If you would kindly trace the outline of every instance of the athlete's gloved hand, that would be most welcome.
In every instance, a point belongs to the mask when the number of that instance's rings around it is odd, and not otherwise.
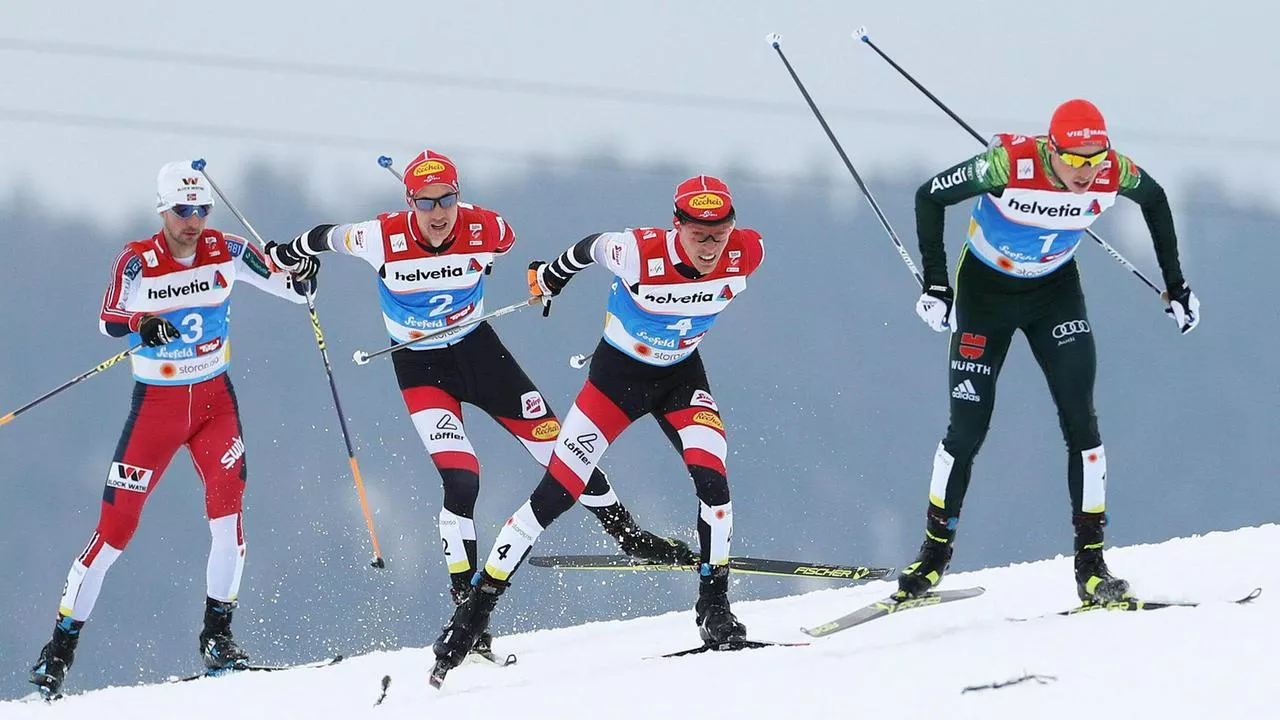
[[[304,261],[308,258],[294,250],[291,243],[280,244],[269,240],[262,249],[277,270],[299,274],[303,268]],[[318,264],[313,273],[318,271]]]
[[[297,294],[304,296],[310,295],[314,297],[318,289],[318,275],[315,274],[318,270],[319,261],[314,258],[306,258],[315,263],[315,270],[311,273],[309,278],[303,279],[301,273],[295,273],[292,277],[292,287]]]
[[[1199,300],[1184,281],[1176,288],[1167,290],[1162,296],[1167,305],[1165,311],[1177,324],[1181,333],[1185,334],[1195,329],[1200,320]]]
[[[919,317],[936,332],[943,332],[953,328],[955,319],[954,306],[954,290],[948,285],[930,285],[918,299],[916,305],[916,311]]]
[[[151,315],[145,315],[139,323],[139,334],[144,344],[150,347],[156,347],[166,345],[180,338],[180,332],[167,318]]]
[[[551,265],[543,261],[534,261],[529,264],[528,277],[528,282],[531,295],[535,297],[545,297],[558,295],[567,283],[569,279],[558,274]]]

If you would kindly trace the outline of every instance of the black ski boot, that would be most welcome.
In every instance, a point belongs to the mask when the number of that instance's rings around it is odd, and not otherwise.
[[[916,559],[902,571],[898,578],[899,590],[893,597],[898,600],[905,600],[919,597],[933,588],[940,582],[952,558],[955,532],[955,522],[950,522],[931,507],[927,514],[926,535]]]
[[[204,628],[199,638],[201,654],[206,667],[212,670],[221,670],[241,668],[247,665],[248,655],[239,648],[234,639],[230,629],[233,612],[237,606],[237,602],[223,602],[207,597],[204,618]]]
[[[605,531],[617,541],[622,551],[628,556],[645,561],[665,564],[694,566],[698,564],[698,557],[687,544],[677,539],[661,537],[639,527],[630,513],[619,502],[603,508],[590,508],[599,520]]]
[[[1084,604],[1106,604],[1131,598],[1128,582],[1111,574],[1103,557],[1103,536],[1106,523],[1105,513],[1090,513],[1073,516],[1075,530],[1075,560],[1074,565],[1078,596]]]
[[[475,647],[477,643],[487,631],[491,613],[498,599],[509,583],[494,580],[482,572],[464,600],[457,606],[451,619],[432,647],[437,660],[437,666],[447,670],[458,666]]]
[[[463,604],[471,590],[470,580],[475,574],[470,571],[451,573],[451,597],[456,607]],[[477,638],[472,651],[483,655],[492,653],[492,635],[485,629]]]
[[[59,615],[51,640],[42,649],[36,665],[30,671],[29,682],[36,685],[42,697],[50,701],[61,697],[61,689],[67,671],[73,663],[75,652],[83,622],[72,620],[68,617]]]
[[[700,568],[699,597],[695,606],[696,618],[701,638],[708,645],[718,645],[723,643],[744,640],[746,636],[746,627],[732,614],[727,594],[729,575],[729,565],[712,566],[704,563]]]

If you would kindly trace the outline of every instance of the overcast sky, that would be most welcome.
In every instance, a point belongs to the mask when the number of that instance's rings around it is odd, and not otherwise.
[[[212,175],[230,190],[249,160],[265,156],[323,195],[388,186],[374,159],[383,152],[403,163],[425,144],[452,154],[462,167],[463,182],[595,150],[614,149],[628,158],[695,161],[714,174],[740,162],[775,174],[780,184],[813,167],[829,172],[842,193],[854,189],[764,36],[779,31],[787,54],[864,174],[896,165],[941,167],[975,150],[975,143],[850,33],[865,23],[876,42],[981,131],[1042,131],[1055,104],[1074,95],[1092,98],[1107,115],[1116,145],[1177,191],[1206,173],[1253,197],[1263,198],[1280,154],[1274,130],[1278,94],[1268,78],[1280,64],[1272,28],[1278,12],[1255,2],[1112,2],[777,2],[618,2],[584,1],[413,3],[267,2],[168,3],[32,2],[5,0],[0,22],[0,191],[24,187],[109,221],[151,205],[155,170],[168,159],[205,156]]]

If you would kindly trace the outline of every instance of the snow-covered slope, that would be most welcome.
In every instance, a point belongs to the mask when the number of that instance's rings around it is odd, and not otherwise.
[[[691,611],[499,638],[496,649],[519,654],[519,663],[506,669],[471,663],[453,671],[440,692],[425,682],[432,660],[429,648],[354,657],[330,668],[242,674],[187,683],[112,688],[67,697],[55,704],[0,702],[0,718],[93,718],[246,720],[250,718],[602,718],[612,720],[675,718],[762,720],[778,718],[909,717],[982,718],[1276,718],[1272,653],[1280,644],[1280,564],[1280,526],[1266,526],[1108,551],[1108,563],[1148,599],[1202,600],[1203,606],[1142,613],[1098,613],[1011,623],[1007,618],[1036,616],[1075,605],[1069,557],[949,576],[942,587],[985,586],[984,597],[892,616],[800,647],[698,655],[675,659],[644,659],[698,644]],[[882,582],[734,606],[754,637],[782,641],[805,640],[798,627],[815,625],[889,593],[890,584]],[[964,687],[1009,680],[1027,673],[1057,679],[963,694]],[[1228,603],[1258,585],[1272,591],[1247,606]],[[393,679],[384,703],[374,707],[385,674]]]

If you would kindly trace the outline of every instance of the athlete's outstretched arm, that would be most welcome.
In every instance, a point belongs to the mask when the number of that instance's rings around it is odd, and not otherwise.
[[[1007,184],[1009,177],[1009,158],[1007,149],[997,145],[933,176],[918,188],[915,198],[916,227],[926,286],[949,286],[944,238],[945,214],[946,208],[985,193],[999,194]]]
[[[305,302],[305,297],[295,285],[290,273],[281,271],[273,272],[265,254],[244,238],[227,233],[224,234],[228,247],[236,263],[236,279],[245,281],[258,288],[294,303],[300,304]]]
[[[1166,194],[1161,185],[1126,156],[1117,153],[1119,164],[1119,194],[1137,203],[1140,207],[1152,238],[1157,259],[1167,289],[1177,289],[1185,284],[1178,253],[1177,240],[1171,208]]]

